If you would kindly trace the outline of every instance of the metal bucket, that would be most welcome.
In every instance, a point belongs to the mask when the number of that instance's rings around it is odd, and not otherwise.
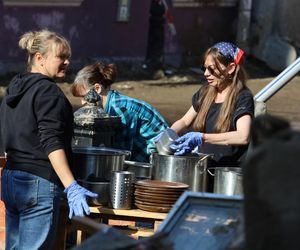
[[[203,192],[207,190],[207,169],[208,159],[211,155],[202,154],[198,155],[186,156],[162,155],[157,153],[153,153],[151,157],[152,169],[152,175],[153,179],[158,180],[174,182],[179,182],[183,183],[188,184],[191,191],[198,191]]]
[[[229,196],[234,195],[243,195],[242,180],[242,170],[241,168],[233,167],[219,167],[215,168],[209,168],[208,171],[210,174],[214,176],[214,193],[224,194]],[[209,170],[213,169],[214,170],[214,174]]]

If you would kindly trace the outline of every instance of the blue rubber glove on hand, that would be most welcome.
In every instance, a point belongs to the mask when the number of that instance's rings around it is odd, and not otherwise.
[[[201,145],[202,143],[202,133],[198,132],[190,132],[180,137],[176,140],[174,142],[170,147],[171,149],[175,151],[174,155],[184,155],[191,152],[196,147]]]
[[[71,219],[74,213],[74,216],[79,216],[83,217],[84,216],[84,212],[88,215],[90,214],[90,210],[86,200],[86,196],[92,197],[94,198],[98,197],[98,194],[92,192],[82,187],[75,181],[73,181],[71,185],[64,190],[64,193],[67,193],[67,197],[69,206],[69,218]]]

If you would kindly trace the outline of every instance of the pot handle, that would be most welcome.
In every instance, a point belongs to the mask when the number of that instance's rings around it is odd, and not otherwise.
[[[149,157],[149,162],[152,166],[153,164],[153,153],[151,153]]]
[[[127,160],[129,160],[131,156],[131,151],[127,150],[122,150],[123,154],[124,153],[126,161]]]
[[[209,157],[212,157],[212,155],[208,155],[210,154],[206,155],[199,160],[200,161],[202,161]]]
[[[207,171],[211,176],[215,176],[215,174],[210,171],[211,169],[215,170],[217,168],[213,167],[211,167],[207,169]]]
[[[211,157],[211,155],[206,155],[200,159],[199,160],[196,165],[196,167],[201,167],[202,166],[202,162],[209,157]],[[200,171],[200,175],[201,175],[206,171],[206,167],[205,165],[202,171]]]

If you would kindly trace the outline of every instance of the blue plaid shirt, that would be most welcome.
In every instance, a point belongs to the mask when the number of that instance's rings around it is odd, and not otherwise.
[[[151,106],[147,103],[121,94],[114,90],[110,90],[108,94],[107,100],[104,111],[111,116],[117,116],[121,117],[121,127],[116,132],[114,148],[117,148],[131,151],[131,160],[142,162],[149,162],[150,150],[154,147],[153,138],[166,129],[168,125],[162,116]]]

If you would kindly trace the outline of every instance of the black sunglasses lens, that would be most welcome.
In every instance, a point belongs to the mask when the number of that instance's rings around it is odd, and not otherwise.
[[[215,72],[213,68],[209,66],[208,67],[202,66],[202,68],[203,74],[206,70],[207,69],[211,75],[214,75]]]

